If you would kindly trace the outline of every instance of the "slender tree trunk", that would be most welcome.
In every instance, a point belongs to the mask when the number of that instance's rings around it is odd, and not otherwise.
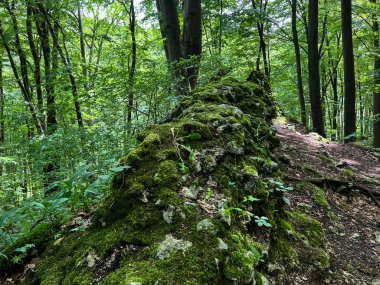
[[[364,130],[364,104],[363,99],[362,88],[359,80],[358,85],[359,105],[359,113],[360,131],[360,140],[364,140],[365,135]],[[358,72],[358,76],[360,79],[360,75]]]
[[[38,131],[43,134],[44,130],[38,116],[38,114],[33,102],[33,98],[29,88],[30,87],[28,79],[27,68],[27,63],[25,54],[21,48],[20,44],[19,35],[16,33],[15,38],[15,43],[19,58],[21,73],[22,78],[20,78],[16,63],[13,58],[11,50],[8,44],[7,38],[5,37],[2,25],[1,18],[0,20],[0,37],[2,41],[4,47],[7,53],[8,57],[14,76],[23,96],[26,103],[31,113],[33,121]],[[18,32],[17,25],[13,27],[17,29],[14,32]],[[14,26],[15,24],[14,20],[13,22]],[[27,85],[24,84],[27,83]]]
[[[375,54],[374,65],[374,81],[373,104],[373,115],[374,119],[373,128],[373,146],[376,148],[380,148],[380,56],[379,51],[380,53],[379,46],[380,48],[379,39],[379,23],[377,19],[377,15],[373,13],[373,21],[374,43],[374,50]],[[376,3],[376,0],[371,0],[372,3]]]
[[[220,4],[219,19],[219,53],[221,56],[222,52],[222,47],[223,29],[223,16],[224,4],[223,0],[220,0]]]
[[[183,17],[184,21],[183,34],[183,55],[185,59],[189,59],[192,61],[189,63],[190,67],[187,67],[186,71],[190,86],[191,89],[194,89],[197,84],[198,77],[199,73],[199,69],[200,59],[202,51],[202,25],[201,4],[201,0],[185,0],[183,7]]]
[[[0,156],[4,155],[5,132],[5,116],[4,112],[5,104],[4,83],[3,72],[3,61],[2,54],[0,51]],[[3,174],[4,170],[4,166],[0,164],[0,178]]]
[[[331,82],[333,94],[333,109],[332,128],[335,130],[337,130],[338,126],[337,121],[339,100],[338,97],[338,89],[337,70],[334,70],[334,72],[332,75]]]
[[[267,78],[271,77],[270,76],[270,73],[267,55],[267,46],[264,37],[264,23],[261,19],[257,21],[257,26],[259,37],[260,46],[263,58],[264,67],[264,71]],[[259,11],[260,13],[260,17],[262,17],[266,12],[267,5],[269,0],[265,0],[263,4],[263,0],[260,0],[260,7]],[[251,0],[252,5],[255,10],[258,10],[255,0]]]
[[[27,7],[27,18],[26,22],[28,42],[33,59],[34,67],[34,79],[36,87],[37,98],[39,114],[43,122],[43,105],[44,107],[43,100],[44,102],[42,87],[41,64],[40,56],[39,55],[34,41],[33,28],[33,23],[32,19],[33,15],[33,10],[30,2],[28,2]]]
[[[181,34],[177,8],[178,8],[178,0],[159,0],[158,10],[161,10],[162,22],[164,29],[164,33],[166,36],[166,40],[168,52],[168,57],[176,87],[176,94],[179,96],[183,95],[188,92],[189,87],[187,77],[184,69],[180,62],[182,58],[181,41]]]
[[[82,5],[81,0],[78,0],[78,12],[77,14],[78,26],[80,37],[80,47],[82,66],[82,73],[85,91],[86,90],[87,92],[88,88],[88,80],[87,82],[88,74],[87,66],[86,51],[85,42],[83,25],[82,18]]]
[[[76,79],[73,72],[70,60],[66,46],[65,37],[63,34],[63,49],[59,42],[58,35],[56,31],[52,25],[50,21],[48,13],[45,8],[41,2],[39,2],[38,7],[43,16],[45,21],[52,36],[54,44],[59,54],[69,76],[72,92],[77,120],[78,125],[81,129],[84,126],[81,109],[80,104],[78,98],[78,88]],[[56,19],[54,24],[60,27],[58,22]]]
[[[47,120],[47,134],[51,134],[55,132],[57,127],[56,110],[55,102],[54,85],[54,81],[56,72],[56,68],[52,70],[52,65],[58,65],[58,60],[56,50],[53,46],[53,57],[53,61],[52,58],[50,45],[49,34],[47,24],[43,18],[38,12],[37,10],[34,10],[35,17],[35,21],[40,39],[44,61],[44,70],[45,84],[46,98]]]
[[[131,0],[130,6],[129,17],[130,17],[129,26],[131,34],[131,52],[132,58],[131,65],[129,71],[129,84],[128,105],[128,111],[127,120],[129,127],[129,133],[131,129],[132,115],[132,109],[134,102],[134,77],[136,69],[137,55],[136,32],[136,18],[135,13],[134,0]]]
[[[318,38],[318,0],[309,0],[309,10],[308,33],[308,56],[309,60],[308,64],[309,68],[309,88],[311,108],[311,115],[313,123],[313,130],[325,138],[325,133],[323,113],[322,109],[320,89],[320,76],[319,61]]]
[[[344,96],[344,142],[346,143],[351,142],[356,140],[356,111],[355,79],[354,58],[353,53],[352,30],[352,0],[341,0],[342,31],[343,52],[344,68],[344,85],[345,89]]]
[[[170,62],[170,60],[168,46],[166,35],[167,34],[164,21],[162,8],[161,5],[161,0],[156,0],[156,4],[158,13],[159,25],[160,25],[161,37],[162,35],[164,49],[167,61]]]
[[[301,121],[303,125],[307,126],[307,119],[305,99],[304,94],[302,74],[302,68],[301,57],[297,27],[297,0],[292,0],[291,4],[292,8],[292,25],[293,43],[295,51],[297,70],[297,80],[299,100],[301,112]]]
[[[5,101],[3,73],[3,60],[1,52],[0,55],[0,155],[3,154],[3,145],[5,141],[5,117],[4,115]],[[2,170],[1,168],[0,171]]]
[[[328,53],[329,60],[328,61],[330,67],[330,71],[329,73],[333,96],[332,101],[332,128],[335,132],[335,137],[338,126],[337,120],[338,112],[338,107],[339,103],[338,98],[338,67],[340,60],[341,56],[340,55],[338,59],[333,59],[330,49],[330,42],[328,37],[326,37],[326,46]],[[336,40],[337,38],[337,49],[339,49],[340,41],[340,35],[337,35]]]

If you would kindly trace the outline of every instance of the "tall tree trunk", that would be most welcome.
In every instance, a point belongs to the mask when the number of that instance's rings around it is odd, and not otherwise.
[[[164,33],[166,36],[166,40],[168,52],[168,57],[176,87],[176,92],[178,96],[185,94],[189,89],[187,77],[183,67],[180,62],[182,57],[181,44],[181,34],[177,8],[178,8],[178,0],[159,0],[159,10],[161,10],[162,19],[162,23],[164,28]]]
[[[332,102],[332,128],[335,132],[335,137],[336,135],[336,131],[338,127],[337,117],[338,115],[338,107],[339,103],[338,98],[338,66],[341,58],[341,54],[338,59],[333,59],[331,52],[330,46],[330,42],[328,36],[326,38],[326,46],[328,53],[328,58],[329,58],[328,62],[330,67],[330,71],[329,73],[332,90],[333,95]],[[337,49],[339,49],[340,43],[340,34],[336,36],[337,44]]]
[[[342,31],[343,54],[344,66],[344,85],[345,89],[344,94],[344,142],[346,143],[351,142],[356,140],[356,111],[355,80],[354,58],[353,53],[352,30],[352,0],[341,0]]]
[[[56,48],[59,54],[68,74],[70,80],[75,109],[77,119],[77,123],[80,128],[84,127],[81,109],[80,104],[78,98],[78,88],[76,79],[73,72],[68,52],[66,45],[65,37],[63,33],[63,49],[61,46],[59,41],[57,32],[54,28],[50,21],[49,16],[47,11],[41,2],[39,2],[38,7],[43,16],[45,21],[52,36],[54,45]],[[59,24],[56,19],[54,24],[60,28]]]
[[[224,4],[223,0],[220,0],[220,4],[219,19],[219,53],[221,56],[222,52],[222,48],[223,28],[223,16]]]
[[[5,141],[5,119],[4,115],[5,101],[4,87],[3,72],[3,62],[2,53],[0,53],[0,155],[3,154],[3,145]],[[0,170],[1,172],[1,168]]]
[[[3,76],[3,61],[2,54],[0,51],[0,156],[4,155],[5,132],[5,116],[4,112],[5,104],[4,83]],[[0,164],[0,178],[3,174],[4,170],[4,166]]]
[[[131,52],[132,58],[131,65],[129,69],[129,84],[128,105],[128,113],[127,120],[129,127],[129,131],[130,133],[132,118],[132,109],[134,102],[134,77],[136,69],[137,55],[136,31],[136,18],[135,11],[134,0],[131,0],[130,6],[129,17],[130,17],[129,22],[129,26],[131,34]]]
[[[199,67],[200,59],[202,51],[202,23],[201,4],[201,0],[185,0],[183,6],[183,17],[184,21],[183,34],[183,55],[185,59],[190,59],[191,62],[189,63],[190,67],[187,67],[186,71],[190,86],[191,89],[194,89],[197,84],[198,77],[199,71]]]
[[[28,79],[27,68],[27,64],[26,57],[24,52],[21,48],[18,32],[17,22],[13,21],[15,34],[15,43],[17,51],[19,58],[21,73],[22,78],[20,78],[16,63],[13,58],[12,53],[2,27],[2,22],[0,18],[0,37],[2,41],[4,47],[7,53],[8,57],[14,76],[23,96],[26,103],[31,113],[33,121],[37,130],[43,134],[45,129],[43,128],[33,101],[33,97],[30,91],[29,87],[30,87]]]
[[[26,22],[27,32],[27,36],[30,49],[33,58],[34,68],[34,79],[36,87],[37,98],[39,114],[41,118],[42,121],[44,121],[42,114],[43,114],[43,105],[44,107],[43,101],[44,101],[42,88],[41,63],[40,57],[37,50],[34,40],[33,29],[33,23],[32,19],[33,15],[33,9],[30,2],[27,2],[27,18]]]
[[[54,87],[54,83],[55,75],[57,70],[51,67],[52,65],[57,67],[58,63],[57,53],[55,48],[53,46],[53,59],[52,59],[49,36],[49,33],[46,21],[44,20],[42,15],[39,14],[37,10],[34,10],[35,17],[35,21],[40,39],[41,43],[42,52],[44,60],[44,70],[45,84],[46,98],[47,120],[47,134],[51,134],[55,132],[57,127],[56,111],[55,100]]]
[[[307,119],[305,99],[304,94],[302,74],[302,68],[301,57],[297,27],[297,0],[293,0],[291,1],[292,11],[292,25],[293,43],[295,51],[297,70],[297,80],[299,100],[301,112],[301,121],[303,125],[307,126]]]
[[[81,0],[78,0],[78,10],[77,14],[78,26],[80,37],[80,47],[82,66],[82,73],[85,91],[86,90],[87,92],[88,88],[88,74],[87,65],[86,52],[85,41],[83,25],[82,18],[82,5]]]
[[[373,146],[376,148],[380,148],[380,61],[379,46],[380,48],[379,39],[379,23],[377,19],[377,15],[375,13],[373,16],[374,47],[375,56],[374,63],[374,81],[373,104],[373,115],[374,119],[373,130]],[[373,3],[376,3],[376,0],[369,0]]]
[[[167,61],[170,62],[168,46],[167,40],[166,36],[167,34],[164,21],[162,8],[161,5],[161,0],[156,0],[156,4],[158,13],[158,18],[160,27],[161,35],[162,36],[164,49]]]
[[[325,133],[323,113],[322,109],[320,89],[320,76],[319,61],[318,38],[318,0],[310,0],[308,8],[309,12],[308,31],[308,55],[309,63],[308,61],[309,73],[309,88],[311,108],[311,115],[313,123],[313,130],[325,138]]]
[[[270,77],[270,73],[267,55],[267,46],[264,37],[264,21],[260,20],[257,21],[257,26],[259,37],[260,46],[263,58],[264,68],[265,74],[268,78]],[[253,8],[259,12],[261,18],[266,12],[267,7],[268,3],[268,0],[263,0],[266,1],[260,0],[260,6],[259,10],[255,1],[256,0],[251,0],[251,1]]]

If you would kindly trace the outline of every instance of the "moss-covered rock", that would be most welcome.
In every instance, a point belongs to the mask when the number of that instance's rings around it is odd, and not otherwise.
[[[252,284],[256,281],[260,284],[266,284],[267,280],[257,269],[269,247],[269,256],[275,261],[291,261],[295,268],[299,263],[298,253],[294,243],[304,241],[316,249],[325,247],[318,225],[298,214],[288,214],[283,211],[283,193],[274,190],[268,178],[280,179],[280,174],[271,152],[278,144],[271,122],[276,113],[276,106],[270,91],[252,82],[241,82],[228,77],[197,89],[181,100],[179,106],[168,121],[149,127],[138,136],[140,144],[121,160],[121,165],[128,165],[124,172],[115,175],[109,194],[93,218],[93,226],[84,233],[70,233],[57,243],[51,242],[45,251],[35,272],[26,279],[25,284],[108,284]],[[252,220],[251,214],[268,217],[273,230],[259,228]],[[247,197],[257,197],[259,201],[248,203],[241,202]],[[273,235],[271,244],[264,236]],[[326,265],[321,256],[319,260],[322,267]]]

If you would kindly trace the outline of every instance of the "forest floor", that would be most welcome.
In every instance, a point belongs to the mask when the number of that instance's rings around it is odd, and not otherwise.
[[[306,272],[289,272],[287,280],[289,285],[351,284],[360,285],[380,285],[380,204],[376,205],[377,200],[379,204],[380,199],[371,197],[368,191],[373,191],[375,197],[380,197],[380,158],[369,149],[355,144],[342,144],[326,140],[314,133],[310,133],[303,127],[294,123],[289,123],[283,118],[273,122],[281,142],[280,147],[274,152],[283,165],[283,171],[286,175],[286,184],[293,186],[294,190],[285,194],[289,201],[288,210],[304,212],[318,220],[323,225],[330,255],[330,271],[324,273],[325,279],[318,279]],[[5,285],[18,284],[24,278],[25,272],[21,272],[5,279],[0,278],[0,283]],[[361,187],[361,192],[355,189]]]
[[[355,144],[344,144],[328,141],[314,133],[308,133],[305,128],[293,123],[287,123],[285,119],[278,119],[274,124],[282,145],[277,149],[276,154],[283,163],[284,171],[287,176],[287,184],[294,186],[295,190],[287,193],[290,203],[289,210],[304,211],[322,223],[325,232],[330,258],[331,267],[325,280],[314,280],[304,272],[295,274],[290,279],[292,284],[353,284],[380,285],[380,205],[376,205],[376,193],[380,194],[380,158],[366,148]],[[375,198],[368,193],[363,190],[374,191]],[[363,187],[362,193],[355,189]]]

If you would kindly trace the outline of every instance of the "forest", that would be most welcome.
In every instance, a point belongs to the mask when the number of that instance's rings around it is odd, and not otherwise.
[[[380,3],[374,0],[90,0],[0,0],[0,285],[114,284],[118,285],[287,284],[380,284]]]

